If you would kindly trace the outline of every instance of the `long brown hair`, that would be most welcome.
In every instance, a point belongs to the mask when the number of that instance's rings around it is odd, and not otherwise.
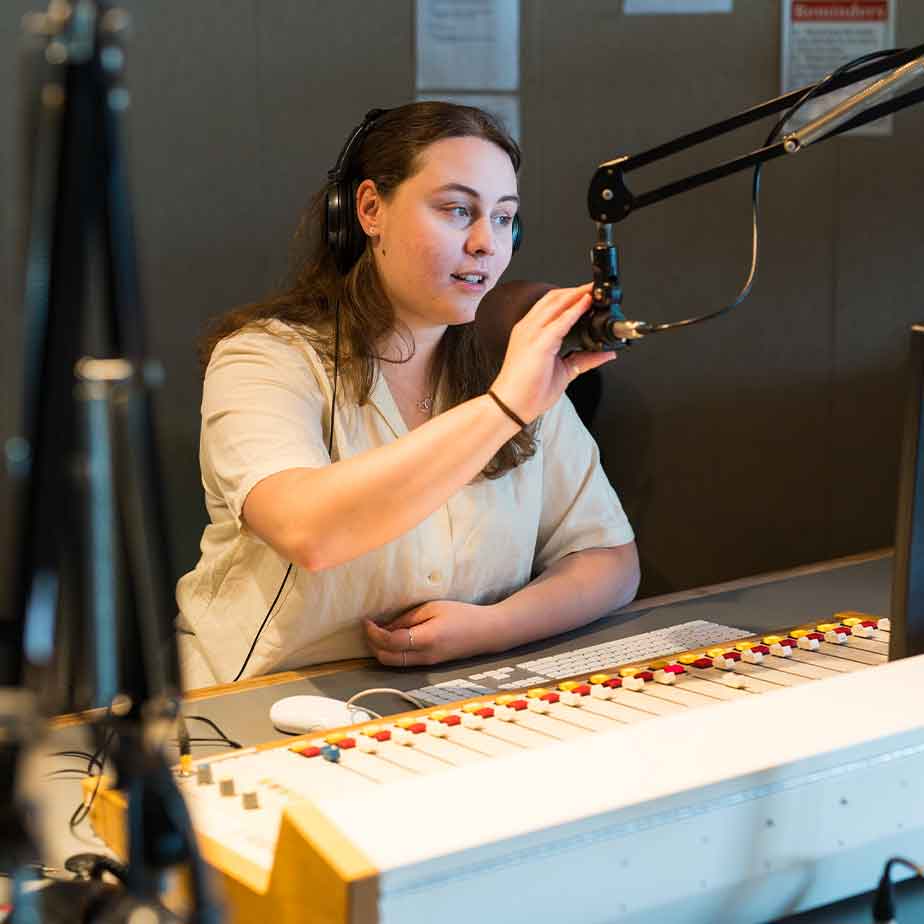
[[[329,369],[337,364],[339,380],[357,403],[365,404],[374,386],[379,342],[397,328],[395,313],[385,294],[368,245],[345,276],[339,273],[325,234],[325,205],[329,184],[318,193],[300,223],[295,237],[296,255],[288,286],[260,301],[234,309],[212,323],[200,343],[200,358],[205,369],[218,342],[242,329],[262,325],[274,318],[285,323],[307,339]],[[520,148],[493,116],[477,108],[435,101],[414,103],[386,111],[373,124],[352,159],[353,190],[364,179],[372,179],[382,197],[388,199],[400,184],[418,172],[422,152],[433,142],[452,137],[480,137],[497,145],[509,156],[516,172],[520,165]],[[472,323],[448,327],[437,348],[431,368],[431,387],[440,384],[448,408],[485,393],[499,370],[500,358],[482,348]],[[536,453],[534,424],[504,444],[481,473],[488,478],[498,478]],[[414,343],[408,330],[407,343],[412,356]]]

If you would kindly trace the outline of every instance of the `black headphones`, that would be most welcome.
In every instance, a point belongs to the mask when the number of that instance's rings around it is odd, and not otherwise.
[[[337,268],[341,275],[346,275],[361,255],[365,246],[366,236],[355,214],[355,195],[358,184],[352,174],[352,161],[363,140],[380,117],[390,110],[373,109],[366,113],[362,123],[351,132],[333,168],[328,171],[328,187],[326,195],[325,222],[327,243],[334,257]],[[516,252],[522,242],[522,224],[518,213],[512,221],[512,251]]]

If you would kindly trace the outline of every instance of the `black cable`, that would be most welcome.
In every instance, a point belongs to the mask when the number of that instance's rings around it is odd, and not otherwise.
[[[895,905],[893,884],[891,878],[892,865],[900,864],[911,870],[918,878],[924,878],[924,870],[914,862],[902,857],[896,856],[887,860],[875,894],[873,905],[873,921],[879,924],[892,924],[895,920]]]
[[[285,585],[293,566],[291,561],[287,568],[282,581],[274,598],[252,642],[249,650],[236,676],[234,677],[233,682],[237,682],[241,677],[254,651],[260,636],[268,621]]]
[[[763,164],[758,163],[754,170],[752,185],[752,255],[750,268],[744,284],[732,302],[710,313],[678,321],[650,325],[645,331],[645,335],[688,326],[716,318],[727,313],[739,305],[750,295],[756,276],[758,262],[760,181]],[[764,147],[771,145],[778,137],[785,125],[797,111],[818,95],[829,82],[855,68],[871,61],[901,52],[906,49],[889,49],[869,53],[854,59],[837,68],[808,89],[793,105],[783,113],[770,132],[765,142]]]
[[[208,725],[215,731],[219,738],[229,744],[229,746],[236,748],[242,748],[241,744],[229,738],[214,721],[205,716],[193,715],[187,715],[186,720],[193,720],[202,722]]]
[[[334,352],[333,383],[330,418],[330,430],[328,444],[328,456],[331,457],[334,428],[334,420],[338,382],[340,335],[340,305],[338,301],[335,311],[335,339]],[[254,651],[260,637],[269,620],[293,567],[294,563],[290,562],[277,592],[253,640],[242,665],[232,682],[239,681]]]
[[[76,829],[88,816],[99,791],[103,776],[102,769],[108,756],[109,748],[115,735],[115,729],[109,727],[101,737],[100,743],[88,762],[86,776],[92,775],[93,766],[97,764],[99,771],[96,776],[96,782],[90,797],[81,801],[75,809],[68,822],[69,828],[72,834],[76,834]],[[107,719],[101,724],[105,725],[108,718],[107,714]]]

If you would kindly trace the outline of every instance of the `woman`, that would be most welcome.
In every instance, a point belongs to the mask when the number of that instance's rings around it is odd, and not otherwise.
[[[222,319],[206,343],[200,458],[209,516],[199,563],[178,585],[180,645],[186,687],[371,653],[386,665],[414,666],[504,649],[587,623],[633,599],[638,583],[638,562],[630,526],[599,465],[596,447],[562,392],[571,379],[614,358],[612,353],[557,356],[563,336],[590,305],[589,286],[550,291],[514,326],[499,370],[476,340],[472,320],[482,296],[494,286],[510,261],[516,229],[518,148],[491,117],[477,109],[429,101],[371,113],[348,142],[313,210],[318,240],[288,291]]]

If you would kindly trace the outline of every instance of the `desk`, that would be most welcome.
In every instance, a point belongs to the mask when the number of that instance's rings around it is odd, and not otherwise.
[[[318,694],[344,700],[362,690],[388,686],[406,691],[477,672],[506,666],[539,656],[556,654],[699,619],[741,628],[747,635],[816,619],[820,620],[839,610],[859,610],[884,616],[888,613],[891,576],[891,556],[885,551],[638,601],[611,616],[579,629],[498,655],[437,665],[422,670],[387,668],[374,661],[353,661],[212,688],[190,696],[196,712],[212,719],[232,738],[248,745],[280,737],[269,721],[269,708],[283,695]],[[398,697],[383,696],[362,701],[382,714],[407,711],[411,707]]]
[[[190,693],[184,712],[204,715],[216,722],[228,736],[247,745],[280,738],[267,718],[271,704],[283,696],[309,692],[344,699],[363,689],[382,686],[407,690],[515,663],[540,654],[553,654],[699,619],[740,627],[748,634],[827,617],[839,610],[858,610],[885,615],[888,611],[891,577],[891,556],[885,551],[640,601],[614,615],[546,642],[523,647],[496,657],[471,659],[419,670],[388,669],[372,661],[343,662]],[[43,800],[50,860],[58,864],[69,854],[88,847],[61,834],[77,796],[74,784],[53,783],[52,798]],[[788,919],[791,923],[869,921],[869,900],[856,899]],[[83,737],[81,729],[65,718],[49,734],[44,753],[74,746]],[[924,889],[916,886],[902,890],[902,916],[916,913],[924,917]],[[368,705],[383,713],[405,711],[408,707],[398,697],[384,696]],[[858,889],[873,888],[881,869],[858,871]],[[196,749],[197,756],[209,752]]]

